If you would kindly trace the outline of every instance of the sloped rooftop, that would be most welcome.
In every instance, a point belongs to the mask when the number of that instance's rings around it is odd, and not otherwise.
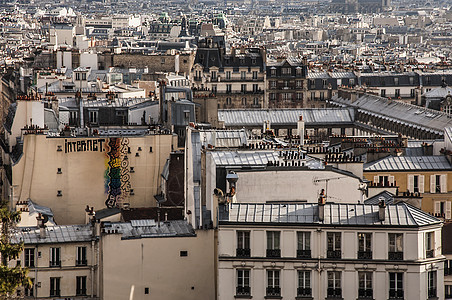
[[[398,171],[421,170],[452,170],[451,165],[445,156],[403,156],[397,157],[389,156],[374,162],[364,164],[364,171]]]
[[[318,217],[318,204],[307,203],[299,204],[239,204],[235,203],[229,205],[229,213],[220,213],[220,224],[234,223],[276,225],[292,224],[303,225],[353,226],[412,227],[417,227],[437,224],[441,224],[442,221],[416,208],[405,203],[400,203],[386,206],[386,217],[384,221],[379,220],[379,205],[353,204],[343,204],[327,203],[324,208],[324,220],[320,221]]]

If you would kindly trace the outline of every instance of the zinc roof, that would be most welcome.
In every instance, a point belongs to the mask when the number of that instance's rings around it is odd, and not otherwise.
[[[379,205],[353,204],[343,204],[327,203],[324,207],[324,220],[320,221],[318,217],[318,204],[309,203],[295,204],[242,204],[234,203],[229,205],[229,213],[220,215],[222,218],[219,224],[238,223],[250,223],[257,224],[262,223],[276,225],[281,224],[294,224],[344,226],[391,226],[417,227],[436,224],[442,224],[440,220],[416,208],[405,203],[400,203],[392,205],[387,205],[385,209],[385,221],[379,221]]]
[[[268,161],[275,162],[278,160],[278,153],[275,151],[270,152],[258,151],[212,151],[211,154],[214,161],[217,166],[242,166],[247,165],[258,166],[267,165]]]
[[[395,157],[389,156],[374,162],[368,163],[364,165],[364,171],[391,171],[430,170],[452,170],[451,165],[447,159],[443,156],[405,156]]]
[[[253,110],[247,109],[221,110],[218,111],[218,120],[223,121],[225,126],[262,126],[264,122],[269,120],[272,125],[295,125],[299,119],[300,114],[307,125],[314,124],[328,124],[349,123],[353,123],[354,120],[348,109],[326,108],[324,109],[257,109]]]
[[[40,229],[37,227],[28,227],[20,228],[13,238],[13,242],[24,242],[24,244],[41,244],[58,243],[81,242],[86,242],[91,241],[92,237],[92,231],[90,225],[61,225],[57,226],[46,227],[45,230],[46,238],[40,238]]]
[[[191,236],[196,236],[193,228],[187,221],[181,220],[176,220],[157,223],[156,221],[152,220],[133,220],[133,223],[128,222],[126,223],[111,223],[105,225],[105,229],[106,233],[115,233],[122,234],[122,239],[139,238],[162,237]]]

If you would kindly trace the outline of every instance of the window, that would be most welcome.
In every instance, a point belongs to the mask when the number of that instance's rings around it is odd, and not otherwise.
[[[298,88],[302,88],[303,84],[303,81],[301,80],[296,80],[296,87]]]
[[[217,92],[217,85],[215,84],[216,85],[212,85],[212,93],[216,94]]]
[[[413,98],[415,97],[415,89],[410,89],[410,97]]]
[[[424,193],[424,175],[408,175],[408,191],[412,193]]]
[[[227,84],[226,87],[226,93],[231,93],[232,91],[232,85],[231,84]]]
[[[435,175],[431,175],[430,178],[430,193],[447,193],[447,176],[446,174],[440,175],[441,174],[437,174]]]
[[[315,100],[315,92],[311,92],[311,100]]]
[[[400,97],[400,89],[395,89],[395,96],[396,98]]]
[[[298,281],[297,296],[300,297],[311,297],[312,293],[311,282],[311,271],[298,271]]]
[[[180,252],[180,257],[187,257],[188,255],[188,251],[184,250],[183,250],[181,251]]]
[[[248,231],[237,231],[237,243],[236,256],[239,257],[249,257],[250,255],[250,232]]]
[[[211,71],[211,79],[212,81],[216,81],[217,79],[217,72],[215,71]]]
[[[97,124],[98,120],[98,111],[89,111],[89,122],[92,123]]]
[[[34,297],[34,278],[30,278],[31,282],[31,284],[30,288],[25,288],[24,291],[24,295],[28,297]]]
[[[86,254],[87,247],[83,246],[81,247],[77,247],[77,254],[76,261],[76,265],[81,266],[85,266],[87,265],[87,261]]]
[[[236,295],[239,296],[248,296],[251,294],[250,283],[250,270],[244,269],[240,270],[237,270],[237,280]]]
[[[245,93],[247,89],[246,88],[246,84],[241,84],[241,92],[244,93]]]
[[[76,295],[78,296],[82,295],[86,295],[86,281],[87,277],[85,276],[77,276],[76,279]]]
[[[285,100],[292,100],[292,93],[282,93],[282,99]]]
[[[445,260],[444,265],[444,274],[445,276],[452,275],[452,260]]]
[[[245,106],[246,106],[247,99],[245,98],[246,97],[242,98],[242,105]]]
[[[253,99],[253,105],[255,106],[259,106],[259,98],[255,97]]]
[[[297,232],[297,257],[300,258],[310,258],[311,256],[310,239],[311,235],[310,232]]]
[[[269,99],[272,100],[276,100],[276,94],[274,93],[269,93]]]
[[[80,79],[80,73],[76,72],[75,74],[76,76],[76,80],[79,81]]]
[[[259,88],[258,89],[258,84],[253,84],[253,92],[256,93],[258,92]]]
[[[277,81],[270,81],[270,88],[272,88],[272,89],[276,88],[277,84]]]
[[[335,232],[328,232],[327,235],[327,258],[341,258],[341,233]]]
[[[397,86],[399,85],[399,78],[395,77],[394,78],[394,85]]]
[[[246,71],[241,71],[241,80],[245,80],[246,78]]]
[[[374,176],[374,184],[380,186],[388,187],[389,186],[394,186],[395,183],[394,176],[388,175],[376,175],[378,176]]]
[[[280,232],[278,231],[267,231],[267,257],[279,257],[281,256],[280,251]]]
[[[62,174],[62,168],[57,168],[57,174]]]
[[[282,74],[285,75],[291,75],[291,68],[282,68]]]
[[[24,251],[24,267],[35,267],[35,249],[33,248],[25,248]]]
[[[355,84],[355,82],[353,78],[351,79],[349,79],[349,84],[350,86],[354,86]]]
[[[445,219],[450,220],[452,217],[452,205],[451,201],[435,201],[434,204],[434,214],[435,216],[445,218]]]
[[[327,297],[330,298],[341,298],[342,296],[341,283],[341,272],[339,271],[328,271],[327,274],[327,279],[328,283],[327,288]]]
[[[60,278],[58,277],[51,277],[50,280],[50,295],[51,297],[60,296]]]
[[[82,80],[86,80],[86,73],[82,73]]]
[[[452,285],[445,285],[445,299],[447,299],[452,298]]]
[[[149,287],[145,287],[144,295],[145,294],[149,294]]]
[[[281,295],[280,282],[280,271],[278,270],[267,270],[267,284],[266,293],[267,297],[277,297]]]
[[[277,69],[273,68],[271,70],[271,76],[276,76],[276,70]]]
[[[60,255],[60,248],[53,247],[51,248],[50,249],[50,267],[56,267],[61,266]]]
[[[322,82],[322,86],[325,90],[327,88],[328,84],[326,79],[323,79]]]
[[[372,277],[372,272],[358,272],[358,279],[359,283],[358,290],[358,298],[361,299],[371,299],[373,298]]]
[[[426,258],[433,258],[434,256],[434,232],[428,232],[426,233],[425,234],[425,242]]]
[[[226,99],[226,103],[227,105],[231,105],[232,102],[230,97],[227,97]]]
[[[414,77],[410,76],[412,77],[409,77],[409,81],[410,85],[414,85]]]
[[[389,273],[389,299],[403,299],[404,297],[403,282],[403,273]]]
[[[436,271],[429,271],[428,274],[428,296],[429,298],[433,298],[437,297],[437,282]]]
[[[403,260],[403,234],[401,233],[389,233],[388,236],[389,244],[388,242],[389,247],[388,252],[388,259],[391,260]]]
[[[302,68],[301,67],[297,67],[296,70],[296,74],[298,75],[302,75]]]
[[[358,233],[358,259],[372,259],[372,234],[370,233]]]
[[[380,96],[382,97],[386,97],[386,90],[385,89],[381,89],[380,92]]]
[[[303,93],[298,93],[300,92],[296,93],[296,99],[299,100],[303,100]]]
[[[63,191],[59,190],[57,192],[57,197],[61,197],[62,196],[62,192]]]
[[[258,72],[257,71],[253,71],[252,74],[252,79],[257,79],[258,77]]]
[[[231,71],[226,71],[226,79],[229,80],[231,79]]]
[[[320,100],[325,100],[325,96],[324,92],[320,92]]]

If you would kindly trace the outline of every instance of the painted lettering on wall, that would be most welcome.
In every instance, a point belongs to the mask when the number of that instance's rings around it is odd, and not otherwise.
[[[111,208],[114,207],[120,207],[128,198],[130,193],[131,183],[130,185],[129,163],[127,155],[128,152],[129,142],[128,138],[110,138],[107,144],[107,158],[106,183],[106,187],[107,199],[105,203],[107,207]]]
[[[102,152],[104,151],[103,146],[105,142],[105,139],[95,139],[79,140],[65,139],[64,150],[65,148],[65,153],[76,152],[97,151]]]

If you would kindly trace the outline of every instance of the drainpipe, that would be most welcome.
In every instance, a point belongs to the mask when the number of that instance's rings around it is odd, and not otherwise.
[[[91,246],[92,258],[90,270],[91,280],[91,293],[90,297],[93,298],[94,298],[94,278],[95,274],[94,270],[95,266],[95,243],[94,238],[91,242]],[[93,227],[93,232],[94,230],[94,225]]]
[[[318,298],[316,299],[321,299],[321,270],[322,272],[321,265],[321,236],[322,230],[320,227],[316,230],[318,234],[317,243],[318,260],[317,263],[318,281],[318,288],[317,286],[318,292]]]

